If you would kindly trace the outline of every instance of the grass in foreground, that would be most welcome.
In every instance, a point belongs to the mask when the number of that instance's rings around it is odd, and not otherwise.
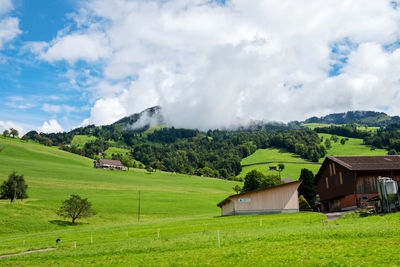
[[[11,266],[72,266],[119,266],[202,266],[206,265],[221,266],[270,266],[285,265],[296,266],[311,265],[326,266],[351,265],[364,266],[379,265],[384,266],[400,264],[400,214],[361,218],[355,215],[349,215],[336,221],[324,222],[324,214],[307,213],[253,216],[219,217],[220,211],[215,204],[233,192],[231,188],[236,182],[162,173],[148,174],[137,170],[130,172],[98,170],[92,168],[92,160],[59,150],[17,140],[0,138],[0,145],[5,145],[5,149],[0,153],[0,182],[6,179],[8,174],[14,170],[25,175],[29,188],[30,199],[10,204],[7,200],[0,200],[0,255],[15,253],[28,250],[55,247],[55,239],[61,238],[61,246],[53,251],[0,259],[0,265]],[[92,218],[78,221],[78,225],[70,225],[53,213],[72,192],[89,198],[98,214]],[[142,214],[140,222],[137,221],[138,189],[142,192]],[[220,246],[218,249],[218,229],[220,233]],[[73,242],[77,243],[77,248],[72,248]]]

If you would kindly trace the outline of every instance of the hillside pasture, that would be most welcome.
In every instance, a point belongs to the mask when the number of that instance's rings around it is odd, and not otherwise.
[[[316,164],[309,164],[312,163],[303,159],[297,154],[291,153],[284,149],[269,148],[267,149],[259,149],[254,153],[241,161],[242,166],[244,165],[265,162],[286,162],[284,171],[281,174],[282,177],[290,178],[295,181],[299,178],[301,169],[306,168],[310,170],[315,174],[318,172],[320,165]],[[338,140],[336,143],[331,139],[331,148],[327,150],[327,156],[347,156],[370,155],[387,155],[387,151],[383,149],[377,149],[371,150],[370,146],[363,145],[363,139],[349,138],[343,146],[339,140],[346,137],[338,136]],[[266,175],[269,174],[277,174],[278,172],[273,170],[269,171],[269,166],[278,166],[279,163],[270,163],[268,164],[264,164],[248,166],[243,167],[241,173],[237,176],[244,178],[246,174],[252,170],[257,170]],[[328,134],[319,134],[319,136],[323,138],[322,144],[324,144],[326,138],[330,139],[332,135]],[[322,163],[324,159],[322,158],[318,163]],[[298,164],[291,163],[289,162],[295,162]]]
[[[71,146],[75,146],[79,148],[83,148],[85,144],[91,141],[94,141],[98,138],[94,136],[82,135],[75,135],[72,140],[71,142]]]
[[[278,214],[272,215],[219,217],[220,209],[215,205],[227,196],[233,194],[232,186],[242,183],[161,172],[149,174],[142,170],[124,171],[92,169],[92,160],[31,142],[23,142],[17,139],[0,138],[0,145],[5,147],[0,153],[0,183],[14,170],[20,174],[24,174],[28,185],[29,198],[11,203],[7,200],[0,200],[0,255],[4,255],[38,249],[57,247],[52,251],[0,258],[0,266],[114,266],[118,265],[129,266],[275,266],[279,265],[302,266],[306,265],[331,266],[345,265],[372,266],[400,265],[400,213],[380,216],[361,217],[357,214],[349,214],[337,220],[326,222],[326,215],[317,213]],[[95,217],[79,220],[75,226],[56,215],[55,211],[70,194],[78,194],[89,199],[97,213]],[[139,189],[141,193],[141,216],[138,222],[138,193]],[[62,239],[59,247],[54,243],[57,238]],[[272,155],[279,151],[268,151]]]

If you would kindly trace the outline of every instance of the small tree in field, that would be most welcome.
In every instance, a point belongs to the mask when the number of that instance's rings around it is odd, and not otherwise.
[[[0,187],[0,198],[3,199],[10,199],[12,203],[15,199],[23,199],[28,197],[27,192],[26,192],[28,187],[25,183],[24,176],[22,175],[18,175],[14,172],[8,176],[8,180],[3,183]]]
[[[284,170],[285,166],[283,163],[282,163],[278,164],[278,166],[279,178],[281,178],[281,172]]]
[[[10,136],[10,132],[8,130],[4,130],[3,133],[4,138],[5,137],[9,137]]]
[[[235,194],[239,194],[241,190],[241,187],[238,185],[237,185],[233,187],[233,190],[237,193]]]
[[[75,223],[75,220],[81,218],[90,217],[94,215],[95,215],[95,211],[91,208],[91,204],[87,199],[83,199],[78,195],[71,195],[70,199],[63,201],[62,205],[57,212],[58,215],[65,218],[70,218],[72,219],[72,223]]]
[[[10,128],[10,136],[14,137],[12,138],[18,137],[19,133],[18,130],[14,129],[15,128]]]

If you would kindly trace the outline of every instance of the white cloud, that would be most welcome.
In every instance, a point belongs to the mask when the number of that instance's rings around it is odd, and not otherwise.
[[[56,119],[50,119],[47,123],[47,121],[44,122],[42,126],[38,128],[38,132],[47,133],[53,133],[62,132],[63,130],[63,129],[57,121]]]
[[[83,34],[75,33],[70,35],[59,36],[47,46],[43,42],[35,43],[31,43],[31,47],[32,51],[38,53],[39,57],[50,62],[61,60],[65,60],[71,63],[71,64],[79,60],[84,60],[92,62],[111,55],[107,45],[107,41],[103,35],[99,33],[91,34]]]
[[[302,120],[308,116],[352,109],[378,109],[386,105],[390,113],[400,113],[398,92],[400,88],[397,78],[400,64],[399,57],[400,52],[394,44],[400,40],[400,12],[393,7],[390,0],[375,1],[353,0],[311,0],[305,1],[279,0],[257,1],[235,0],[227,1],[227,5],[210,4],[209,0],[137,1],[107,1],[93,0],[85,3],[74,17],[78,30],[63,29],[55,39],[48,43],[33,44],[33,51],[41,58],[50,62],[64,60],[72,64],[81,59],[93,64],[98,73],[83,72],[76,66],[70,66],[71,70],[86,76],[86,88],[92,92],[95,99],[88,122],[98,124],[106,124],[150,106],[158,104],[164,108],[168,119],[177,126],[206,128],[227,127],[252,120]],[[338,76],[329,77],[333,63],[343,65]]]
[[[90,124],[100,125],[113,123],[124,116],[128,115],[125,109],[117,98],[110,98],[108,99],[101,99],[96,102],[91,110],[91,116],[88,122]]]
[[[7,13],[13,9],[12,1],[8,0],[0,0],[0,49],[4,48],[5,44],[16,38],[21,32],[19,28],[19,19],[14,17],[6,16]]]
[[[42,105],[42,110],[43,110],[50,113],[57,113],[61,112],[61,107],[58,105],[53,105],[45,103],[45,104]]]
[[[7,13],[13,9],[13,6],[11,0],[0,0],[0,15]]]
[[[69,113],[77,111],[78,110],[74,107],[69,105],[64,104],[62,105],[54,105],[46,103],[42,105],[42,110],[49,113],[58,113],[62,112]]]

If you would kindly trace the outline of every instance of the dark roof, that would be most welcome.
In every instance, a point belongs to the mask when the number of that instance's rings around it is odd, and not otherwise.
[[[259,189],[251,191],[238,194],[236,194],[229,196],[219,203],[217,205],[218,207],[222,207],[224,204],[228,202],[231,197],[240,196],[256,192],[261,191],[269,191],[267,190],[279,187],[283,187],[286,186],[290,184],[297,183],[301,184],[303,182],[300,180],[297,181],[285,183],[270,187]]]
[[[289,183],[294,181],[290,178],[282,178],[281,180],[286,183]]]
[[[99,163],[103,165],[105,164],[106,165],[123,166],[123,164],[118,160],[103,159],[99,159]]]
[[[360,171],[367,170],[365,171],[371,170],[369,171],[376,170],[400,170],[400,155],[387,155],[383,156],[328,156],[327,158],[337,163],[350,170],[355,171]]]

